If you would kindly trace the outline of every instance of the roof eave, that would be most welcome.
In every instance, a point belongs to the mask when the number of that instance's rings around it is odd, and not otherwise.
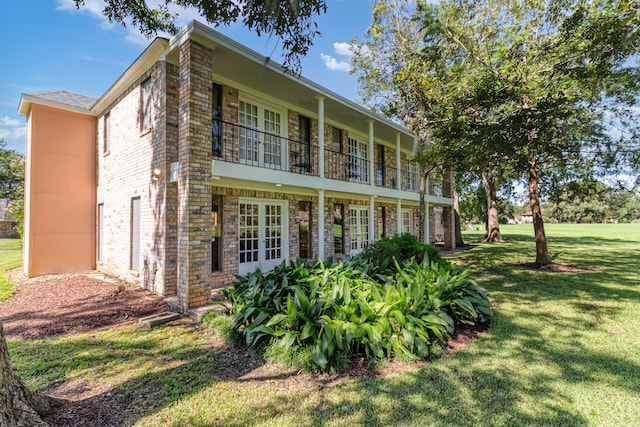
[[[22,94],[19,105],[18,112],[20,116],[28,116],[30,112],[32,104],[37,104],[72,112],[88,115],[94,115],[92,111],[81,107],[59,102],[49,99],[37,96],[33,94]]]
[[[169,41],[169,40],[159,37],[153,41],[116,81],[98,100],[90,110],[95,116],[99,116],[127,87],[149,69],[153,63],[164,57]]]

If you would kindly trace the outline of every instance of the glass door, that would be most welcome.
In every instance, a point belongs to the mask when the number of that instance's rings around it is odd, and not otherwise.
[[[285,259],[286,247],[286,202],[280,201],[260,201],[244,200],[239,203],[239,273],[245,275],[259,267],[262,271],[269,271]]]

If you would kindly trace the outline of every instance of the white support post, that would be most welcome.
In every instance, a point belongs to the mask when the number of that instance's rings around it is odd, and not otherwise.
[[[401,181],[402,177],[401,172],[401,159],[400,140],[401,136],[399,132],[396,135],[396,189],[401,190],[402,188]]]
[[[369,215],[369,234],[368,239],[370,245],[372,243],[376,240],[374,239],[375,233],[374,233],[376,221],[375,220],[375,212],[376,214],[375,205],[375,198],[374,196],[370,196]]]
[[[319,166],[318,164],[319,177],[324,178],[325,176],[325,150],[324,129],[325,125],[324,116],[324,97],[318,97],[318,158]]]
[[[368,134],[369,140],[368,148],[369,154],[369,167],[370,171],[369,176],[369,184],[374,187],[375,183],[374,174],[375,174],[374,167],[374,124],[371,119],[369,122],[369,136]]]
[[[425,231],[424,235],[426,240],[423,242],[429,244],[430,240],[430,204],[429,202],[425,202],[425,213],[426,211],[425,220]]]
[[[318,248],[318,256],[323,262],[325,259],[325,215],[324,213],[325,209],[324,190],[318,190]]]
[[[397,222],[396,227],[397,233],[395,234],[399,235],[402,234],[404,230],[402,230],[402,214],[401,209],[402,203],[402,199],[397,199],[396,204],[396,220]]]

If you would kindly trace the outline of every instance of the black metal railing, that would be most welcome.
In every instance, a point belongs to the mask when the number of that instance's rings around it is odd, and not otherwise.
[[[283,137],[279,135],[258,130],[244,125],[223,121],[214,121],[213,150],[213,157],[227,162],[247,165],[308,175],[318,176],[318,147],[312,144]]]
[[[227,162],[314,176],[319,176],[319,147],[313,144],[283,137],[272,133],[262,131],[240,124],[218,120],[213,122],[213,158]],[[401,187],[399,189],[397,181],[397,168],[375,164],[374,171],[370,171],[370,161],[365,158],[326,149],[324,153],[325,161],[325,178],[336,180],[368,184],[372,172],[375,186],[417,192],[419,183],[417,173],[401,169]]]

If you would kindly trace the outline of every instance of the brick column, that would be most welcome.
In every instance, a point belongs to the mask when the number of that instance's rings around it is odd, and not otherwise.
[[[178,149],[179,172],[178,179],[178,197],[177,290],[179,307],[186,313],[189,309],[204,305],[210,297],[211,265],[211,172],[212,150],[212,51],[188,39],[180,48],[179,124]]]
[[[445,251],[455,249],[455,225],[453,215],[453,209],[452,205],[443,207],[444,244]],[[443,197],[452,198],[453,196],[453,172],[451,168],[446,168],[443,170],[442,193]]]

